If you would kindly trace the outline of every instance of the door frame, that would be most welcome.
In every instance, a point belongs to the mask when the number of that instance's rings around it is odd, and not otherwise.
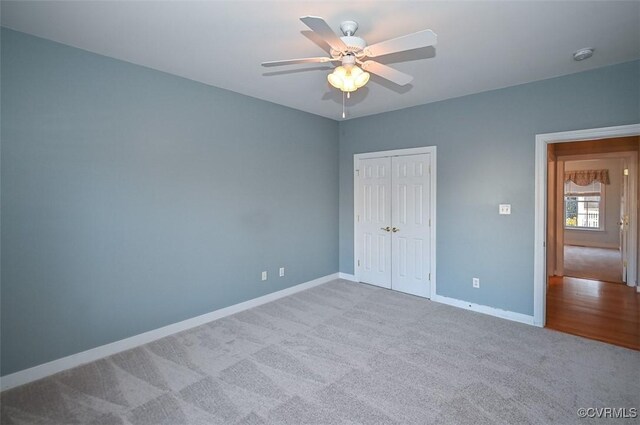
[[[554,143],[561,143],[632,136],[640,136],[640,124],[617,126],[551,133],[537,134],[535,138],[535,202],[534,249],[534,326],[544,327],[546,318],[546,249],[545,242],[547,229],[546,214],[547,204],[546,200],[547,192],[547,145]],[[629,258],[634,262],[634,279],[638,282],[637,270],[635,266],[637,262],[637,186],[630,204],[630,247]]]
[[[354,210],[353,214],[354,226],[353,240],[354,248],[354,272],[355,280],[359,282],[360,278],[359,268],[357,263],[359,255],[357,235],[359,228],[357,217],[358,213],[359,187],[359,164],[360,160],[364,159],[384,157],[392,157],[422,154],[430,154],[431,161],[430,180],[430,215],[431,219],[430,234],[430,271],[431,275],[430,286],[430,294],[429,299],[434,299],[436,292],[436,284],[437,280],[436,269],[436,197],[437,151],[436,145],[435,146],[423,147],[372,152],[354,154],[354,195],[353,199],[354,205]]]

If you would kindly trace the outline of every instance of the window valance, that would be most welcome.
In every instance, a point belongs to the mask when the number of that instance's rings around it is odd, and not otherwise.
[[[609,170],[607,169],[602,169],[600,170],[585,170],[565,171],[565,175],[564,182],[571,181],[580,186],[585,186],[589,185],[594,182],[598,182],[606,185],[610,185]]]

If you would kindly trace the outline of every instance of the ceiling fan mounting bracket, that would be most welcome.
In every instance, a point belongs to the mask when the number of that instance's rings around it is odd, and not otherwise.
[[[357,30],[358,28],[358,23],[352,20],[346,20],[348,21],[343,21],[340,25],[340,29],[344,36],[353,36]]]

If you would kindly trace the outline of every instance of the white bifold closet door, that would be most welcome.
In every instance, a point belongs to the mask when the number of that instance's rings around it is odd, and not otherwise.
[[[360,163],[360,174],[359,193],[361,202],[358,220],[359,258],[359,275],[360,281],[424,297],[429,297],[430,291],[431,252],[430,229],[431,220],[430,167],[430,154],[410,155],[364,159]]]

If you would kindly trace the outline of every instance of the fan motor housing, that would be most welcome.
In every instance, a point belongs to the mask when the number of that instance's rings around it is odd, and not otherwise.
[[[354,36],[344,36],[339,38],[346,44],[347,48],[347,52],[357,54],[363,51],[363,50],[367,45],[364,39]],[[331,48],[331,53],[334,57],[340,54],[341,52],[336,51]]]

